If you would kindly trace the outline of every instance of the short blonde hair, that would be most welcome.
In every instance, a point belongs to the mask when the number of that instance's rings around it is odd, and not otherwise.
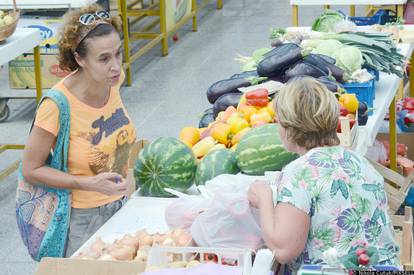
[[[306,77],[301,77],[295,79],[287,84],[278,94],[275,101],[275,107],[279,124],[285,129],[289,138],[296,144],[309,150],[316,147],[337,145],[340,143],[336,132],[338,123],[339,111],[339,104],[333,93],[328,90],[325,86],[314,78]]]

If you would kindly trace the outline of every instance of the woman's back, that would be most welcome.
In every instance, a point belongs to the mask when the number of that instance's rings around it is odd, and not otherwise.
[[[323,262],[322,257],[323,252],[332,247],[336,248],[340,255],[347,254],[351,248],[364,243],[376,247],[379,251],[381,264],[398,265],[398,247],[393,238],[393,228],[387,212],[387,200],[382,177],[365,159],[339,146],[313,148],[301,157],[285,167],[279,188],[278,197],[278,202],[284,202],[289,203],[309,214],[311,221],[311,225],[307,243],[305,249],[292,268],[297,270],[302,263],[310,263],[315,264]]]

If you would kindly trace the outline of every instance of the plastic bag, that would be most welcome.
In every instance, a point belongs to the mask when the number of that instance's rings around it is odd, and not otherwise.
[[[246,248],[256,250],[264,246],[265,243],[262,237],[262,232],[260,227],[258,210],[250,207],[246,194],[236,194],[217,192],[212,200],[210,205],[207,210],[199,214],[195,219],[191,227],[191,233],[194,240],[199,246],[216,247],[225,247]]]
[[[277,185],[281,176],[281,172],[266,172],[264,176],[250,176],[242,174],[233,175],[223,174],[216,177],[207,182],[205,186],[198,186],[201,192],[201,196],[189,196],[184,194],[177,200],[167,207],[165,215],[167,223],[171,229],[181,228],[182,229],[191,230],[194,241],[201,246],[226,247],[234,247],[254,249],[256,250],[264,245],[258,217],[258,210],[250,207],[247,197],[247,192],[251,184],[258,180],[263,180],[269,183],[273,191],[273,199],[275,204],[277,195]]]
[[[168,226],[172,229],[182,229],[189,230],[195,219],[200,213],[206,210],[210,203],[209,199],[201,197],[183,197],[178,199],[172,203],[167,207],[165,212],[166,222]]]
[[[365,157],[371,160],[376,162],[383,163],[388,159],[388,156],[387,151],[383,143],[377,140],[376,139],[374,143],[372,146],[368,147],[367,153],[366,153]]]

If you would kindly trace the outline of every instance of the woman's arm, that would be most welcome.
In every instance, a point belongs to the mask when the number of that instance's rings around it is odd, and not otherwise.
[[[253,206],[258,208],[260,213],[260,221],[264,239],[266,244],[275,254],[276,260],[280,263],[285,264],[291,262],[301,254],[305,248],[310,228],[310,218],[308,214],[301,210],[287,203],[278,203],[274,208],[272,196],[272,191],[268,183],[257,181],[251,186],[248,194],[249,200]]]
[[[76,189],[99,192],[108,195],[125,195],[127,187],[124,180],[116,184],[116,178],[121,176],[115,173],[103,173],[96,176],[88,177],[74,176],[50,167],[46,166],[45,163],[56,138],[54,135],[39,127],[34,126],[30,134],[24,150],[22,165],[22,172],[25,179],[32,184],[41,183],[54,188],[71,189]]]

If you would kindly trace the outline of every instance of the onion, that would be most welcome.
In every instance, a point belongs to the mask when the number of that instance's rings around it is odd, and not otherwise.
[[[139,246],[152,246],[153,242],[153,237],[150,235],[145,235],[147,236],[143,236],[140,240],[139,238]]]
[[[139,240],[130,235],[125,235],[123,238],[116,242],[118,243],[118,244],[122,246],[122,245],[129,246],[135,249],[135,250],[138,249],[139,245]]]
[[[109,248],[108,250],[108,254],[115,258],[117,260],[123,260],[123,261],[127,260],[131,260],[134,258],[136,251],[136,250],[128,246],[122,246],[114,245]]]
[[[88,252],[85,254],[94,258],[99,258],[104,250],[108,245],[107,243],[103,242],[101,238],[99,236],[95,241],[90,247]]]
[[[162,242],[163,247],[164,246],[174,246],[176,245],[175,241],[171,238],[168,238],[166,239]]]

